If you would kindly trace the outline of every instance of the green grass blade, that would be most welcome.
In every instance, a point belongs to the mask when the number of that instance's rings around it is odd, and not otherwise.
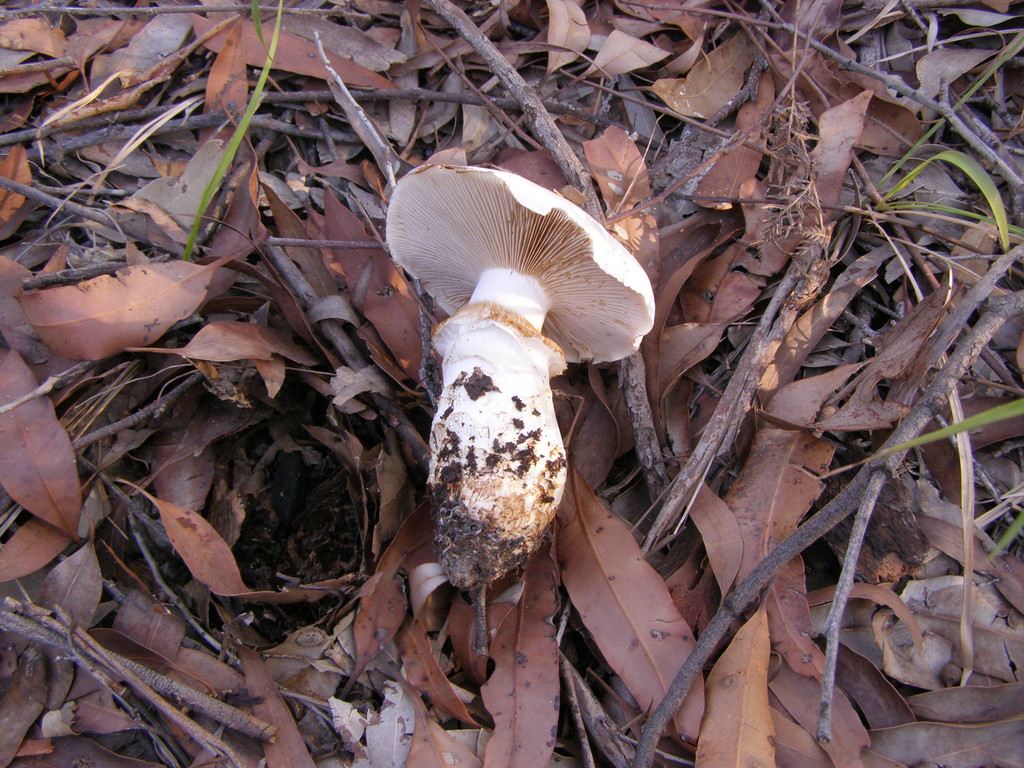
[[[995,182],[980,164],[965,153],[953,150],[943,150],[923,162],[910,172],[891,190],[885,195],[885,200],[889,200],[909,184],[931,163],[937,161],[945,162],[958,168],[973,181],[985,198],[989,206],[999,234],[1000,243],[1005,251],[1010,247],[1010,233],[1007,213]]]
[[[264,64],[250,100],[229,141],[225,151],[211,180],[204,190],[195,219],[186,244],[183,260],[189,261],[194,250],[203,215],[224,178],[247,132],[249,125],[259,106],[269,75],[276,52],[283,14],[283,0],[279,0],[273,34]]]
[[[940,429],[927,433],[916,438],[899,444],[877,454],[872,458],[880,458],[915,447],[951,437],[959,433],[1018,416],[1024,415],[1024,397],[981,412],[973,416]]]

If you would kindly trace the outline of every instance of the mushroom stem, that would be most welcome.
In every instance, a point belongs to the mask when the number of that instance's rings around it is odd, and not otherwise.
[[[522,562],[536,548],[560,501],[566,474],[565,453],[553,406],[549,377],[565,369],[565,359],[560,347],[544,337],[529,319],[492,300],[469,303],[434,330],[434,345],[442,357],[443,386],[431,431],[430,483],[436,522],[435,540],[441,565],[455,587],[471,590],[489,584]]]

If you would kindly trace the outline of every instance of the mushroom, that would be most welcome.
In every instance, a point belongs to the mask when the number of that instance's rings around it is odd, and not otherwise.
[[[549,378],[564,371],[567,361],[615,361],[632,353],[653,324],[653,295],[648,277],[632,255],[589,215],[566,199],[515,174],[485,168],[424,165],[398,182],[389,205],[385,235],[394,260],[418,280],[450,317],[432,331],[433,345],[442,359],[442,388],[431,429],[429,478],[438,557],[448,579],[458,588],[478,591],[520,564],[538,545],[560,502],[566,475],[565,452],[554,409]]]

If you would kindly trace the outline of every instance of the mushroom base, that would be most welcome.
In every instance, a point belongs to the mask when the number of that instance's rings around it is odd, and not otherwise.
[[[553,406],[549,380],[550,373],[565,368],[560,350],[524,321],[495,304],[470,304],[435,330],[434,344],[442,355],[443,386],[429,440],[432,453],[429,479],[436,523],[435,542],[441,566],[455,587],[468,590],[490,583],[524,561],[538,545],[559,504],[566,477],[565,453]]]

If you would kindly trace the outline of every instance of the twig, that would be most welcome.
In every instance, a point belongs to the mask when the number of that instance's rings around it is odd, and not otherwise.
[[[64,209],[74,215],[104,226],[112,226],[117,229],[117,224],[109,214],[100,213],[89,207],[58,198],[44,193],[32,187],[24,185],[7,178],[0,176],[0,189],[18,194],[26,198],[42,204],[54,210]]]
[[[643,728],[632,768],[649,768],[653,760],[657,742],[697,676],[728,633],[733,621],[742,616],[745,610],[759,599],[763,591],[782,567],[840,522],[858,505],[874,474],[890,475],[903,459],[905,452],[897,452],[883,459],[868,462],[843,490],[760,561],[732,592],[698,638],[695,646],[670,685],[665,696],[652,713]],[[988,309],[951,354],[948,362],[936,375],[910,413],[892,433],[883,448],[891,447],[916,437],[942,408],[948,396],[994,335],[1008,319],[1024,312],[1024,291],[988,301]]]
[[[50,59],[42,61],[19,64],[8,67],[0,67],[0,78],[8,76],[50,71],[54,69],[78,67],[77,60],[71,57],[64,57],[56,59]]]
[[[95,7],[61,6],[48,7],[44,4],[35,4],[27,8],[4,11],[0,11],[0,22],[22,17],[33,17],[41,15],[69,15],[87,17],[150,16],[166,14],[195,13],[201,14],[210,13],[237,13],[248,10],[248,6],[230,5],[194,5],[139,7]],[[284,7],[283,12],[287,14],[302,15],[339,15],[338,8],[298,8]],[[258,11],[268,13],[276,13],[278,8],[277,4],[259,5]]]
[[[151,419],[157,419],[165,413],[169,408],[204,378],[201,372],[196,371],[189,375],[185,380],[164,396],[158,398],[143,408],[119,420],[104,426],[73,441],[72,446],[77,451],[81,451],[99,441]]]
[[[652,500],[659,498],[670,482],[654,422],[652,407],[647,395],[645,362],[638,351],[620,361],[620,384],[631,419],[637,455],[644,470],[644,477]]]
[[[276,237],[268,237],[264,242],[271,246],[323,248],[352,249],[362,249],[379,250],[384,247],[376,241],[356,241],[296,238]]]
[[[250,737],[262,740],[271,739],[276,731],[275,725],[247,714],[221,701],[169,678],[115,652],[102,647],[90,636],[80,628],[71,629],[46,616],[46,612],[37,606],[7,598],[0,608],[0,628],[26,638],[63,651],[71,650],[80,663],[87,661],[121,678],[140,695],[166,714],[165,709],[169,709],[185,722],[194,728],[206,733],[162,699],[166,695],[181,704]],[[210,746],[220,752],[219,741]]]
[[[484,61],[514,99],[522,105],[525,118],[542,144],[550,151],[569,183],[583,192],[586,202],[585,209],[599,220],[601,208],[589,174],[560,131],[536,92],[482,32],[467,14],[448,0],[427,0],[427,4],[447,21]]]
[[[803,267],[792,261],[753,333],[747,347],[698,443],[667,491],[661,509],[645,539],[643,547],[645,552],[668,543],[665,535],[681,518],[683,512],[695,495],[700,483],[723,447],[731,442],[738,431],[744,414],[749,410],[758,383],[781,341],[796,318],[796,308],[792,305],[787,306],[789,299],[804,281]]]
[[[410,164],[402,160],[391,146],[388,140],[355,100],[342,78],[338,75],[324,49],[319,32],[314,33],[317,50],[321,61],[331,78],[327,82],[336,102],[342,109],[350,125],[373,156],[378,168],[384,176],[388,189],[394,189],[396,181],[396,174],[403,173],[411,168]]]
[[[84,361],[61,373],[52,375],[31,391],[5,404],[0,407],[0,416],[38,397],[47,395],[54,390],[77,379],[79,375],[83,373],[96,365],[95,361]]]

